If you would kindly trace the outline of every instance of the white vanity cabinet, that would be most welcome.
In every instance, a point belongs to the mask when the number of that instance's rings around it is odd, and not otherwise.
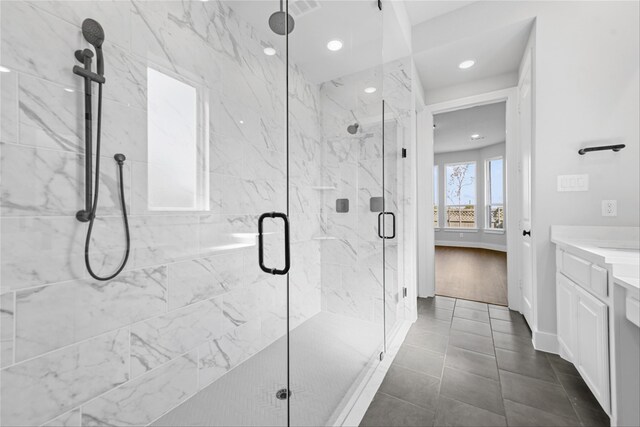
[[[557,255],[556,293],[557,303],[557,333],[561,356],[574,364],[587,384],[606,412],[610,412],[609,336],[608,313],[608,304],[600,299],[606,297],[608,288],[607,277],[607,270],[559,249]]]
[[[556,298],[558,310],[557,311],[557,334],[560,351],[560,355],[568,361],[575,362],[575,353],[577,333],[576,331],[577,319],[576,313],[577,305],[577,294],[574,283],[559,272],[556,275]]]
[[[605,410],[609,413],[610,395],[608,322],[608,306],[579,287],[576,287],[577,295],[577,319],[576,330],[577,334],[576,349],[576,357],[575,365],[597,399]]]

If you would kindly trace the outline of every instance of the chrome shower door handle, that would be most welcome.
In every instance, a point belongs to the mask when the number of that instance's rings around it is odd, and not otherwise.
[[[264,272],[275,275],[286,275],[290,268],[290,248],[289,225],[288,217],[285,213],[275,212],[266,212],[259,217],[258,224],[258,238],[259,266]],[[265,218],[281,218],[284,223],[285,251],[285,265],[283,269],[271,268],[264,266],[263,223]]]
[[[396,234],[396,218],[394,213],[392,212],[383,212],[385,211],[378,213],[378,236],[383,239],[391,239],[395,238]],[[391,215],[393,228],[392,227],[393,232],[391,236],[382,235],[380,223],[381,225],[381,218],[383,219],[384,214],[385,215]]]

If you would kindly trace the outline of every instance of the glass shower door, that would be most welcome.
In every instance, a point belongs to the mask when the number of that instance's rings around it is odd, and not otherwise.
[[[205,89],[202,99],[207,101],[208,150],[202,153],[208,165],[208,211],[198,213],[199,235],[199,253],[190,273],[174,288],[195,287],[203,294],[192,296],[209,300],[220,312],[187,324],[192,319],[185,319],[184,336],[202,341],[194,355],[198,368],[198,390],[191,398],[156,421],[156,425],[189,426],[195,425],[212,426],[288,425],[287,374],[287,324],[288,320],[287,289],[287,157],[285,104],[286,96],[286,39],[273,33],[269,26],[270,18],[281,11],[279,1],[235,1],[143,2],[135,5],[141,12],[147,63],[159,61],[162,67],[180,75],[193,75]]]
[[[343,420],[353,403],[351,399],[371,367],[377,364],[384,349],[383,266],[383,242],[378,236],[377,217],[382,208],[382,48],[382,14],[375,1],[322,1],[308,2],[288,1],[288,8],[295,21],[295,27],[288,37],[288,68],[289,214],[291,225],[291,269],[289,273],[289,341],[290,425],[332,425]],[[301,3],[313,6],[303,11]]]

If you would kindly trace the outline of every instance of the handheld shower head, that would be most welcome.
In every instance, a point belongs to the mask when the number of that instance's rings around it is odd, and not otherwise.
[[[352,135],[355,135],[357,132],[359,128],[359,124],[357,122],[353,124],[348,126],[347,129],[348,133]]]
[[[98,22],[92,19],[88,18],[82,22],[82,33],[87,42],[95,47],[97,59],[97,72],[100,76],[104,76],[104,63],[102,51],[102,45],[105,39],[104,30]]]

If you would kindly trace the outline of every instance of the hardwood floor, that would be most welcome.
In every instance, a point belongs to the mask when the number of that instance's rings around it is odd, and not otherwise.
[[[503,252],[474,248],[465,248],[441,246],[435,246],[435,262],[436,294],[446,296],[500,305],[507,305],[507,254]]]

